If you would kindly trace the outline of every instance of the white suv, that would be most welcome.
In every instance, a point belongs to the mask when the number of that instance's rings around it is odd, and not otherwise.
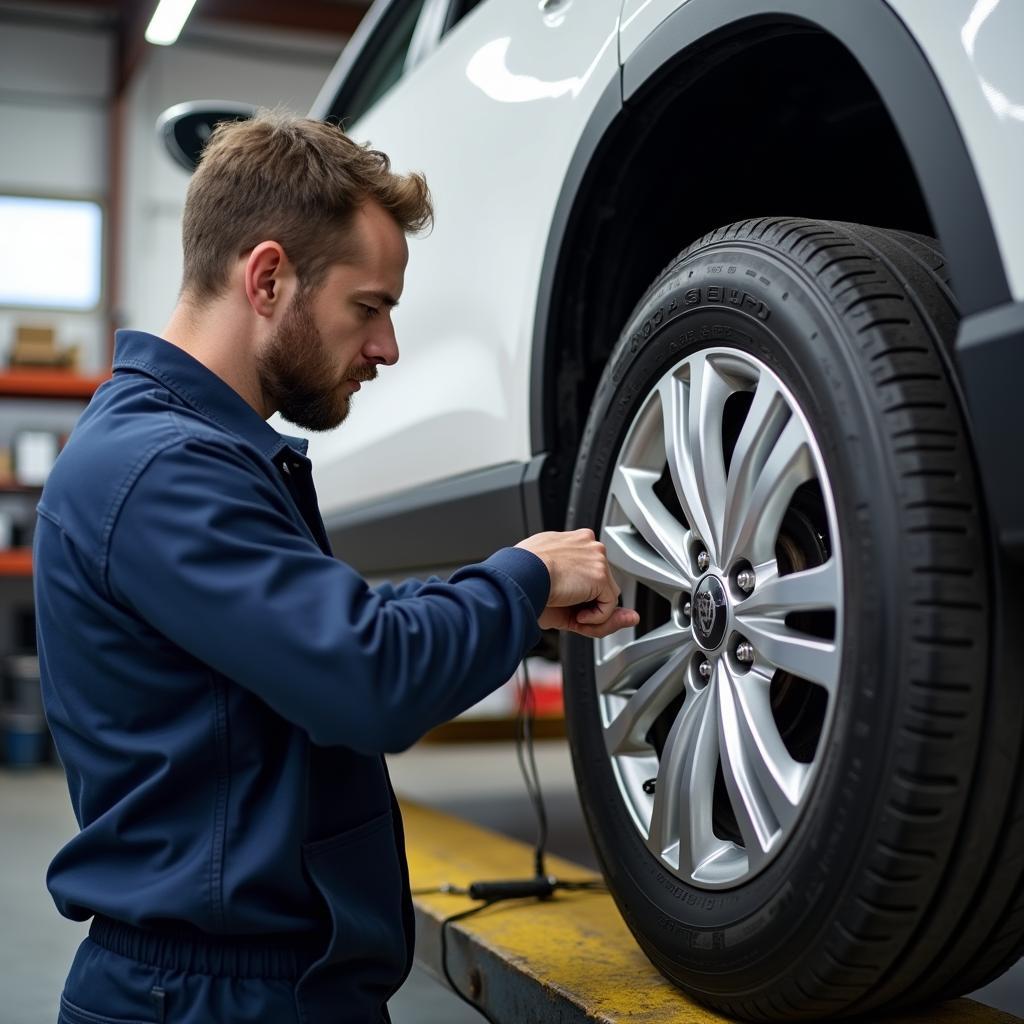
[[[580,795],[608,885],[638,942],[664,974],[719,1011],[757,1021],[859,1013],[974,990],[1016,961],[1024,930],[1024,787],[1021,782],[1024,513],[1024,432],[1014,411],[1024,370],[1024,77],[1019,58],[1024,4],[983,0],[380,0],[368,14],[312,109],[388,153],[399,170],[424,170],[437,203],[434,233],[413,243],[405,296],[395,317],[402,356],[339,432],[311,439],[321,502],[337,553],[372,578],[436,571],[475,560],[538,529],[592,526],[605,542],[626,602],[642,611],[641,625],[598,643],[571,636],[562,643],[569,728]]]

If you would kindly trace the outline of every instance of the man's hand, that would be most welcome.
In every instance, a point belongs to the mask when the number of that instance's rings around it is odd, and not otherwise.
[[[611,575],[604,545],[597,541],[592,530],[582,529],[570,532],[544,532],[528,537],[515,546],[532,552],[544,562],[549,571],[551,587],[547,606],[538,621],[541,628],[567,629],[592,638],[603,637],[640,622],[636,611],[617,607],[620,591]]]

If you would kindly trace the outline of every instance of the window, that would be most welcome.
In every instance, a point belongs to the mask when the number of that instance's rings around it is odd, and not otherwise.
[[[472,11],[482,0],[452,0],[445,20],[444,29],[445,35],[460,21]]]
[[[413,0],[406,4],[396,4],[393,16],[384,18],[350,72],[334,112],[348,123],[356,121],[392,88],[402,77],[407,55],[425,0]]]
[[[0,306],[85,311],[96,309],[100,302],[102,274],[102,209],[99,202],[0,195]]]

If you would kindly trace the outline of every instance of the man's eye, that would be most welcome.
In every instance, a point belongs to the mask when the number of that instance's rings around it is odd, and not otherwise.
[[[379,315],[379,310],[380,309],[363,304],[362,305],[364,312],[364,316],[369,319]]]

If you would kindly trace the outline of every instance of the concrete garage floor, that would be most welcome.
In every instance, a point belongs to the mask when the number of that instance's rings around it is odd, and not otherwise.
[[[6,1024],[55,1024],[56,1003],[70,960],[88,927],[63,920],[55,911],[44,884],[45,869],[54,853],[75,828],[62,771],[51,766],[20,773],[0,768],[0,907],[4,910],[0,947],[0,1019]],[[421,746],[389,761],[399,795],[436,807],[530,843],[535,839],[535,825],[511,744]],[[572,781],[565,742],[547,741],[537,745],[538,765],[550,814],[550,851],[595,868]],[[395,1024],[477,1024],[484,1019],[418,968],[390,1005]],[[973,998],[1024,1017],[1024,962]],[[532,868],[524,862],[524,875]]]

